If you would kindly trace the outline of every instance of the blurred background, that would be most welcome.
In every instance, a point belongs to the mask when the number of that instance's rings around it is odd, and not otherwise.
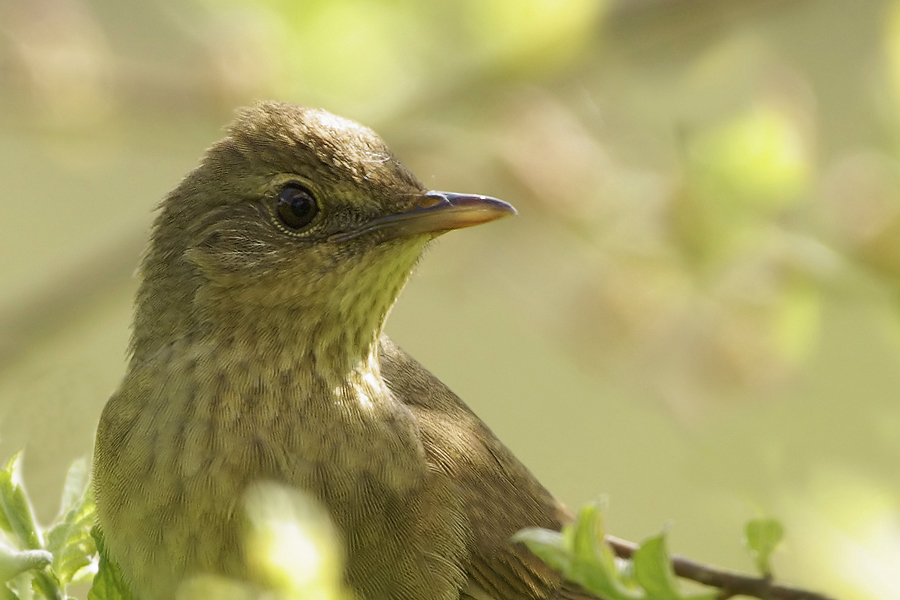
[[[435,244],[390,317],[388,333],[463,397],[551,490],[574,507],[606,493],[610,532],[636,541],[669,524],[672,551],[732,568],[753,569],[740,544],[743,522],[759,515],[778,517],[787,528],[787,545],[775,558],[776,577],[847,599],[900,599],[900,1],[814,0],[462,0],[428,3],[411,0],[161,0],[123,3],[100,0],[0,0],[0,456],[26,447],[26,483],[45,520],[55,513],[66,465],[90,452],[98,414],[123,372],[137,265],[156,204],[221,133],[237,107],[265,98],[325,107],[375,128],[430,188],[494,195],[516,204],[520,217],[446,236]]]

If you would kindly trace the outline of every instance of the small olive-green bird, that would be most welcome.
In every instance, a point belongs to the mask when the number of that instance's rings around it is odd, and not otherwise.
[[[512,206],[490,197],[427,191],[372,130],[324,111],[277,103],[261,103],[242,112],[224,139],[211,147],[200,164],[163,200],[141,268],[127,374],[102,414],[97,434],[94,469],[99,521],[108,552],[139,600],[172,600],[179,582],[195,574],[210,573],[253,579],[242,552],[243,496],[255,481],[276,481],[305,490],[323,503],[340,532],[347,559],[345,581],[361,600],[505,600],[585,597],[510,537],[523,527],[558,528],[572,517],[454,393],[382,333],[385,319],[426,245],[439,234],[515,214]]]

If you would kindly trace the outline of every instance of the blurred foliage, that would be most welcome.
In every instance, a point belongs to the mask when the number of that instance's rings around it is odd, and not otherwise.
[[[670,138],[644,126],[650,160],[642,164],[618,155],[621,134],[604,123],[620,108],[610,99],[608,108],[597,104],[608,66],[596,58],[616,51],[602,31],[652,9],[654,2],[608,3],[602,0],[471,0],[455,3],[422,3],[409,0],[254,1],[198,0],[188,10],[160,1],[154,17],[166,19],[190,58],[168,62],[166,40],[149,40],[155,65],[129,62],[137,42],[111,27],[115,14],[81,0],[7,1],[0,9],[0,72],[5,82],[0,99],[46,127],[69,129],[98,128],[143,107],[146,88],[181,87],[179,94],[156,88],[149,100],[179,112],[194,110],[193,102],[222,111],[260,97],[296,99],[381,122],[424,120],[431,106],[474,95],[459,142],[476,145],[472,160],[496,167],[495,174],[531,205],[578,235],[584,246],[573,260],[580,277],[574,289],[562,288],[557,315],[534,315],[538,325],[570,347],[576,358],[595,370],[610,360],[634,365],[637,382],[649,361],[673,366],[654,380],[657,392],[677,403],[720,399],[786,384],[815,350],[822,300],[859,275],[869,277],[893,291],[900,266],[900,215],[895,158],[878,150],[837,152],[819,144],[817,107],[808,75],[779,57],[773,45],[761,39],[711,40],[695,50],[696,58],[668,74],[675,92],[669,106],[635,106],[633,118],[669,116]],[[889,65],[896,61],[891,24],[884,44]],[[552,94],[527,85],[549,80]],[[634,92],[619,92],[642,102],[639,77]]]
[[[89,481],[89,469],[85,460],[80,460],[72,465],[66,478],[60,512],[49,528],[43,529],[37,525],[32,506],[26,494],[22,481],[20,452],[10,458],[0,473],[0,527],[3,535],[0,539],[0,578],[3,583],[3,598],[24,600],[36,597],[52,600],[65,600],[67,586],[89,581],[96,570],[96,550],[89,531],[95,520],[94,506]]]
[[[201,575],[185,582],[179,590],[178,598],[183,600],[211,598],[226,600],[350,600],[352,596],[342,583],[343,556],[330,517],[314,499],[296,490],[272,483],[258,485],[247,492],[246,507],[249,523],[246,545],[250,571],[254,577],[254,582],[236,580],[214,575]]]
[[[36,523],[33,507],[26,495],[21,472],[21,453],[15,454],[0,472],[0,529],[5,535],[0,550],[0,597],[11,600],[65,600],[73,597],[65,591],[70,584],[93,580],[87,594],[88,600],[132,600],[132,593],[117,565],[107,557],[104,537],[96,523],[96,509],[85,461],[80,459],[70,467],[64,488],[60,514],[45,532]],[[329,515],[311,496],[276,483],[258,483],[246,493],[244,507],[247,517],[245,545],[249,577],[240,580],[210,573],[197,575],[182,583],[176,596],[180,600],[215,598],[225,600],[349,600],[354,596],[343,584],[343,553]],[[575,522],[565,526],[561,532],[535,528],[520,531],[513,539],[523,543],[568,579],[608,600],[713,600],[717,593],[681,593],[663,535],[651,537],[638,546],[629,560],[617,559],[605,539],[600,504],[585,505]],[[757,519],[746,525],[748,546],[763,573],[770,574],[769,557],[780,541],[783,529],[778,521]]]
[[[783,525],[774,519],[753,519],[745,527],[747,546],[759,570],[759,575],[751,576],[698,563],[682,557],[672,558],[668,552],[665,532],[648,538],[638,545],[626,543],[606,535],[603,524],[603,508],[599,502],[584,506],[574,521],[565,525],[560,532],[533,527],[521,531],[514,536],[566,578],[593,594],[608,600],[711,600],[734,597],[821,599],[828,597],[810,591],[786,587],[774,581],[770,561],[783,536]],[[692,582],[698,591],[685,591],[675,572]]]
[[[605,535],[602,523],[602,512],[599,505],[593,504],[582,508],[575,522],[564,527],[562,532],[539,529],[525,529],[513,538],[523,542],[536,554],[563,574],[565,578],[578,584],[586,590],[607,600],[715,600],[718,592],[684,593],[680,590],[671,566],[664,535],[655,536],[645,540],[635,552],[631,561],[619,563],[612,549],[604,540]]]
[[[468,0],[452,3],[425,3],[408,0],[376,2],[365,0],[312,0],[307,2],[207,0],[200,3],[210,17],[200,34],[223,81],[239,91],[279,97],[304,97],[308,103],[336,106],[345,111],[364,104],[367,111],[392,109],[436,85],[438,92],[450,82],[486,72],[495,76],[507,73],[534,77],[535,71],[549,73],[570,61],[588,41],[605,0],[578,0],[560,3],[552,0]]]
[[[775,488],[764,501],[786,505],[821,556],[798,564],[844,585],[847,597],[872,598],[900,588],[897,572],[900,420],[894,380],[900,350],[900,1],[878,0],[848,6],[840,0],[473,0],[423,3],[410,0],[156,0],[126,4],[89,0],[0,0],[0,168],[6,186],[0,228],[0,356],[6,424],[33,409],[34,428],[3,428],[6,444],[27,430],[65,444],[31,399],[15,387],[44,377],[61,358],[40,343],[57,340],[85,315],[119,301],[144,237],[148,209],[239,106],[266,97],[324,106],[374,127],[427,183],[488,193],[513,201],[522,216],[515,228],[494,229],[495,243],[461,251],[450,289],[484,285],[530,334],[563,352],[586,375],[628,391],[627,400],[648,398],[701,440],[692,459],[699,473],[728,451],[744,462],[706,480],[733,482],[735,494],[764,495],[749,482],[755,476]],[[120,374],[120,347],[102,356],[83,331],[65,349],[68,355],[101,356],[103,380],[84,391],[94,404],[82,410],[79,397],[63,407],[84,421],[70,446],[37,444],[61,473],[71,456],[85,453],[104,396]],[[44,396],[66,398],[79,363]],[[651,426],[640,436],[605,431],[601,439],[654,441]],[[624,413],[579,407],[607,423]],[[845,570],[827,566],[855,560],[867,567]],[[615,476],[583,484],[594,493]],[[637,486],[628,468],[619,478]]]
[[[754,519],[748,522],[745,527],[745,537],[746,543],[760,573],[767,575],[772,572],[771,563],[771,555],[778,547],[784,538],[784,530],[782,524],[776,520],[768,518],[764,519]]]
[[[126,583],[118,565],[109,559],[105,547],[105,539],[99,527],[95,525],[90,532],[94,540],[97,553],[92,558],[97,561],[97,571],[93,579],[87,596],[87,600],[132,600],[131,590]]]
[[[93,581],[87,594],[88,600],[130,600],[132,595],[116,564],[106,559],[103,535],[96,526],[96,512],[86,461],[80,459],[70,467],[63,490],[60,514],[46,530],[37,525],[33,507],[26,494],[21,474],[21,453],[16,453],[0,472],[0,598],[11,600],[63,600],[74,597],[66,593],[70,585]],[[319,505],[299,492],[273,484],[261,484],[247,492],[246,507],[249,524],[246,543],[251,572],[258,576],[256,584],[212,575],[199,576],[184,583],[177,596],[182,599],[217,598],[223,600],[338,600],[351,598],[342,585],[342,558],[329,517]]]

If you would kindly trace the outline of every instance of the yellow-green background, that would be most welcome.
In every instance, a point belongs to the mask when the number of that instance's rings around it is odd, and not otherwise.
[[[847,599],[900,599],[900,3],[878,0],[447,0],[216,1],[0,0],[0,455],[26,446],[26,483],[45,520],[52,516],[67,463],[89,452],[98,413],[123,372],[135,268],[156,203],[188,171],[238,107],[264,97],[321,106],[374,127],[430,188],[491,194],[515,203],[521,216],[447,236],[434,245],[392,314],[387,329],[402,345],[458,392],[549,488],[573,506],[608,493],[610,531],[636,540],[670,524],[672,550],[729,567],[751,569],[739,543],[743,521],[763,513],[784,520],[789,541],[775,559],[776,576]]]

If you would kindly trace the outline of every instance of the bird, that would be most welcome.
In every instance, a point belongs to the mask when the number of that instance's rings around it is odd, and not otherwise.
[[[488,196],[429,191],[396,157],[373,130],[323,110],[269,100],[241,110],[222,140],[209,147],[201,161],[160,204],[141,263],[126,374],[101,413],[94,451],[94,490],[106,552],[138,600],[169,600],[184,580],[204,572],[254,580],[242,548],[242,496],[255,481],[273,481],[302,490],[321,502],[334,523],[346,555],[344,582],[360,600],[533,600],[592,597],[559,576],[512,536],[526,526],[558,530],[573,517],[453,391],[383,334],[385,320],[427,245],[440,234],[516,214],[512,205]]]

